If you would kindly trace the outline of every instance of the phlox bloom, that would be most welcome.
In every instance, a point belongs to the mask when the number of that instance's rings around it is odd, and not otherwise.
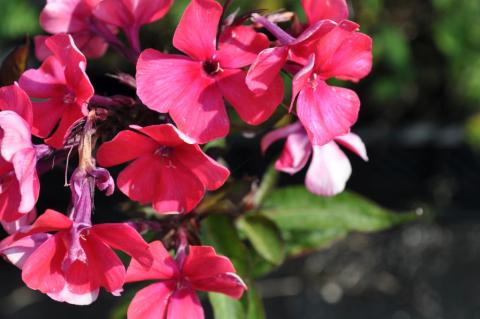
[[[352,172],[352,167],[347,157],[337,144],[339,144],[347,148],[366,161],[368,160],[366,149],[361,139],[356,135],[352,133],[337,137],[332,141],[323,145],[312,145],[309,140],[306,132],[300,122],[296,123],[271,132],[264,137],[262,141],[262,150],[265,152],[271,144],[281,139],[286,138],[286,142],[282,154],[275,164],[275,169],[294,175],[304,168],[310,158],[312,158],[306,177],[305,182],[307,189],[314,194],[325,196],[332,196],[342,192],[345,188],[347,182]]]
[[[90,99],[94,94],[94,89],[86,73],[86,58],[78,49],[70,35],[61,34],[50,37],[46,41],[46,45],[52,53],[42,64],[39,69],[29,69],[21,77],[19,81],[20,86],[25,90],[30,97],[35,99],[33,103],[33,117],[32,134],[45,139],[47,144],[55,148],[61,148],[64,143],[65,135],[72,124],[87,114],[87,106]]]
[[[152,23],[162,18],[168,11],[173,3],[173,0],[102,0],[96,7],[94,11],[94,16],[99,20],[123,29],[126,35],[132,41],[136,41],[140,27],[146,24]],[[135,49],[140,49],[140,43],[132,42],[136,47]]]
[[[307,20],[310,25],[315,23],[321,20],[332,20],[336,22],[340,22],[344,20],[348,19],[349,13],[349,9],[346,0],[302,0],[301,3],[307,16]]]
[[[222,293],[236,299],[240,298],[247,287],[236,273],[232,264],[228,258],[217,255],[213,247],[205,246],[189,246],[187,256],[178,256],[175,261],[168,253],[161,242],[157,241],[150,244],[150,249],[155,261],[151,267],[145,267],[133,258],[127,272],[127,282],[132,282],[148,280],[159,280],[136,293],[128,309],[128,319],[152,319],[156,318],[175,319],[203,319],[204,315],[202,307],[195,290]]]
[[[55,300],[78,305],[88,305],[97,299],[100,286],[114,295],[121,293],[126,274],[125,268],[118,256],[111,249],[119,249],[146,264],[153,262],[147,244],[142,238],[132,227],[126,224],[101,224],[90,226],[75,223],[65,216],[52,210],[48,210],[31,225],[21,228],[19,232],[9,236],[0,243],[0,250],[7,259],[22,269],[22,279],[29,288],[40,291]]]
[[[40,186],[36,169],[37,159],[37,151],[31,140],[32,105],[26,93],[15,84],[11,86],[0,88],[0,139],[0,221],[7,223],[13,222],[23,217],[33,210],[38,199]]]
[[[107,49],[108,45],[105,40],[94,31],[93,18],[93,9],[103,0],[47,0],[47,4],[42,11],[40,17],[40,24],[45,31],[52,34],[68,33],[71,34],[78,48],[89,58],[98,58],[104,55]],[[48,56],[48,49],[42,44],[46,37],[39,37],[35,40],[37,57],[42,60]]]
[[[129,130],[120,132],[112,141],[102,144],[97,153],[99,164],[105,167],[109,167],[132,161],[119,175],[117,181],[118,188],[131,199],[144,203],[152,203],[154,209],[161,213],[188,213],[199,203],[207,190],[215,190],[222,186],[229,176],[229,171],[202,152],[199,146],[192,144],[171,124],[149,126],[144,128],[134,126]]]
[[[283,99],[283,84],[279,74],[273,78],[269,89],[259,94],[251,92],[245,84],[246,73],[242,68],[251,64],[258,53],[269,46],[269,39],[263,34],[257,33],[251,27],[243,26],[226,27],[220,35],[217,49],[217,32],[223,10],[218,2],[211,0],[192,0],[186,9],[176,30],[172,45],[189,56],[166,54],[150,49],[142,53],[137,64],[137,94],[146,106],[156,111],[170,114],[180,131],[201,144],[227,135],[229,128],[229,121],[223,99],[230,103],[237,112],[242,120],[251,125],[258,125],[269,118]]]

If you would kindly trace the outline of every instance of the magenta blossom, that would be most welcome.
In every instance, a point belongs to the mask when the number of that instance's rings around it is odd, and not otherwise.
[[[0,222],[8,224],[20,219],[33,210],[38,199],[40,186],[36,169],[37,160],[45,155],[48,150],[43,146],[34,146],[31,141],[32,106],[28,96],[17,84],[11,86],[0,88],[0,140]]]
[[[40,24],[45,31],[52,34],[68,33],[71,34],[78,48],[89,58],[98,58],[104,55],[107,49],[108,45],[104,38],[97,33],[94,28],[93,11],[102,0],[47,0],[47,4],[41,13],[40,18]],[[35,40],[37,50],[36,50],[38,58],[42,60],[46,57],[44,48],[41,44],[41,38]]]
[[[195,290],[222,293],[236,299],[240,298],[247,287],[236,273],[234,267],[228,258],[217,255],[213,247],[205,246],[189,246],[187,255],[183,252],[179,252],[175,261],[167,252],[161,242],[157,241],[150,244],[150,249],[155,261],[151,267],[145,267],[133,258],[127,272],[127,282],[132,282],[150,280],[160,280],[137,292],[128,309],[128,319],[152,319],[156,318],[175,319],[204,319],[204,312]]]
[[[86,58],[77,48],[70,35],[61,34],[50,37],[46,41],[46,45],[53,54],[42,63],[39,69],[29,69],[21,77],[19,82],[21,87],[25,90],[30,97],[35,99],[33,103],[33,123],[32,134],[45,139],[47,144],[55,148],[63,147],[65,135],[72,124],[87,114],[88,102],[94,94],[94,90],[86,73]]]
[[[147,264],[151,258],[147,244],[137,232],[130,226],[126,224],[113,224],[85,225],[74,222],[62,214],[48,209],[30,226],[17,233],[6,238],[0,243],[0,251],[10,260],[14,261],[22,270],[22,278],[28,287],[49,295],[53,300],[79,305],[87,305],[96,300],[100,287],[117,296],[122,290],[126,275],[125,268],[117,255],[113,252],[112,248],[119,249]],[[57,232],[53,235],[48,233]]]
[[[319,21],[328,19],[336,22],[340,22],[344,20],[348,19],[349,13],[349,9],[346,0],[300,0],[304,10],[307,17],[308,24],[311,25]]]
[[[343,191],[352,171],[351,165],[347,157],[339,147],[337,143],[349,149],[367,162],[368,160],[367,154],[365,146],[359,137],[352,133],[346,135],[335,137],[333,141],[321,146],[317,145],[312,145],[309,140],[306,132],[300,122],[296,123],[274,131],[266,135],[262,141],[262,149],[264,153],[269,147],[273,143],[280,139],[287,138],[282,154],[275,164],[276,169],[293,175],[303,169],[307,163],[313,152],[312,161],[308,170],[305,182],[307,189],[316,195],[331,196],[335,195]]]
[[[135,50],[140,51],[140,44],[138,40],[138,35],[140,27],[147,24],[152,23],[162,18],[168,11],[173,3],[173,0],[102,0],[97,6],[94,11],[95,18],[107,23],[123,29],[130,42],[133,46]]]
[[[121,131],[112,141],[102,144],[98,151],[97,156],[100,166],[109,167],[132,161],[130,165],[119,174],[117,181],[118,187],[125,194],[133,200],[143,203],[152,203],[155,210],[161,213],[188,213],[199,203],[207,190],[215,190],[222,186],[229,176],[229,171],[202,152],[199,146],[191,144],[173,125],[166,124],[146,127],[144,128],[133,126],[131,131]]]
[[[251,64],[258,53],[269,46],[269,40],[264,34],[256,33],[252,28],[245,26],[227,27],[222,31],[217,49],[216,43],[217,31],[223,10],[218,2],[211,0],[191,0],[176,30],[173,42],[175,47],[189,56],[165,54],[150,49],[142,52],[137,65],[137,73],[138,95],[149,108],[162,113],[169,113],[181,131],[199,143],[205,143],[224,136],[229,132],[229,122],[223,98],[231,104],[246,123],[253,125],[258,125],[270,117],[283,98],[283,84],[279,74],[273,79],[269,90],[260,95],[252,93],[245,84],[246,72],[241,69]]]

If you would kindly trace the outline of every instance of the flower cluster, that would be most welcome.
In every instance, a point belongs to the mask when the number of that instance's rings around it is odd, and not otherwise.
[[[349,20],[349,10],[345,0],[301,0],[308,21],[304,24],[292,23],[290,30],[281,29],[276,23],[276,16],[250,13],[243,16],[225,15],[230,1],[223,6],[215,0],[191,0],[184,12],[173,36],[173,46],[181,53],[173,54],[149,49],[142,51],[139,33],[142,26],[156,21],[166,16],[174,0],[48,0],[40,16],[40,25],[51,35],[39,36],[35,39],[37,58],[42,62],[38,68],[27,70],[13,85],[0,88],[0,165],[1,171],[0,220],[8,235],[0,244],[0,252],[9,261],[22,270],[22,279],[29,288],[38,290],[55,300],[85,306],[96,300],[100,288],[115,295],[120,295],[126,282],[158,280],[136,294],[128,310],[128,319],[161,318],[203,318],[203,311],[195,290],[223,293],[238,300],[247,288],[228,258],[217,255],[213,247],[193,245],[186,224],[180,222],[173,231],[175,239],[167,248],[158,240],[148,243],[140,236],[141,225],[134,222],[103,224],[93,224],[92,217],[96,189],[112,196],[116,187],[133,202],[150,206],[160,218],[192,216],[207,192],[221,188],[229,178],[229,169],[203,152],[202,145],[227,136],[230,131],[230,117],[237,116],[248,125],[262,125],[276,113],[290,113],[291,124],[276,129],[264,136],[261,147],[264,152],[277,140],[287,138],[284,150],[275,165],[277,170],[292,174],[300,172],[313,156],[306,178],[306,187],[315,194],[329,196],[342,192],[351,173],[350,163],[338,145],[348,148],[363,159],[368,160],[364,144],[358,136],[350,132],[358,117],[360,100],[354,91],[329,84],[330,79],[358,82],[370,72],[372,63],[372,39],[359,31],[359,25]],[[87,58],[101,58],[109,46],[137,65],[135,77],[124,74],[118,76],[119,81],[136,88],[137,96],[99,96],[87,75]],[[53,167],[69,168],[71,156],[78,159],[78,165],[70,174],[71,203],[65,215],[50,209],[37,216],[36,206],[40,190],[39,176]],[[127,268],[113,250],[120,250],[132,258]],[[123,165],[115,183],[107,168]],[[291,96],[290,106],[283,104],[284,95]],[[290,90],[284,93],[287,78],[292,82]],[[135,114],[149,114],[146,119]]]

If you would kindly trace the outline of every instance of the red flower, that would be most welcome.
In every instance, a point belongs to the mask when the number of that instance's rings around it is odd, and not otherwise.
[[[159,282],[152,284],[137,292],[128,309],[128,319],[178,318],[199,319],[204,319],[203,310],[195,290],[223,293],[238,300],[242,295],[246,288],[242,280],[236,275],[234,267],[228,258],[217,255],[213,247],[203,246],[190,246],[188,255],[183,257],[181,252],[176,261],[171,257],[160,242],[156,241],[150,244],[150,250],[155,259],[151,268],[144,267],[133,258],[127,272],[127,282],[132,282],[148,280],[161,280]]]
[[[346,20],[336,26],[329,32],[325,34],[315,43],[315,54],[311,54],[307,65],[294,76],[293,84],[292,105],[298,94],[297,107],[297,115],[305,128],[313,145],[322,145],[328,143],[337,136],[348,134],[350,129],[357,120],[360,107],[360,101],[355,91],[330,85],[326,81],[333,78],[357,82],[370,73],[372,65],[372,39],[366,35],[358,32],[359,24]]]
[[[223,11],[220,4],[212,0],[191,0],[177,28],[173,41],[175,47],[189,56],[164,54],[154,50],[147,50],[142,53],[137,64],[137,75],[138,95],[148,107],[159,112],[169,113],[181,131],[199,143],[203,143],[225,136],[229,130],[229,122],[223,100],[224,97],[235,109],[244,121],[252,125],[258,125],[270,117],[283,98],[283,83],[278,75],[273,79],[269,90],[260,95],[253,94],[245,84],[246,73],[241,69],[253,62],[258,52],[269,46],[269,41],[265,35],[257,33],[250,27],[240,26],[226,28],[221,34],[217,50],[216,39],[219,22]]]
[[[103,224],[91,226],[75,223],[65,216],[52,210],[48,210],[30,226],[23,227],[20,231],[4,239],[0,244],[0,251],[10,260],[22,268],[22,278],[28,287],[49,295],[53,300],[79,305],[87,305],[96,300],[100,286],[115,295],[121,293],[126,274],[125,268],[118,256],[113,252],[112,248],[121,250],[146,264],[151,264],[152,260],[147,244],[137,232],[130,226],[126,224]],[[54,235],[47,234],[56,231]]]
[[[321,145],[328,143],[335,137],[349,133],[351,126],[357,121],[360,105],[360,101],[355,92],[344,88],[329,86],[326,81],[333,78],[357,82],[370,72],[372,65],[372,39],[366,35],[358,32],[359,24],[343,19],[348,16],[348,8],[345,1],[323,1],[303,1],[311,23],[320,18],[327,18],[327,20],[318,20],[308,28],[296,39],[292,37],[267,19],[258,15],[253,16],[254,20],[262,25],[275,35],[282,45],[262,51],[248,72],[246,83],[252,91],[259,93],[267,89],[274,77],[284,67],[296,75],[293,82],[292,107],[298,94],[297,113],[299,118],[306,129],[312,144]],[[286,65],[288,59],[291,63]]]
[[[103,37],[99,36],[93,28],[93,11],[97,4],[103,0],[47,0],[47,4],[41,13],[40,18],[40,24],[44,30],[51,34],[70,33],[75,41],[75,43],[86,56],[90,58],[98,58],[104,55],[108,46]],[[39,47],[41,44],[41,38],[36,42],[37,48],[37,55],[42,61],[45,57],[43,45]]]
[[[317,195],[330,196],[343,192],[352,171],[351,165],[347,157],[339,147],[337,143],[347,148],[366,161],[368,161],[366,149],[360,137],[352,133],[346,135],[335,137],[333,141],[321,146],[317,145],[312,145],[309,141],[307,134],[300,122],[296,123],[271,132],[262,139],[262,149],[264,153],[271,144],[283,138],[287,138],[282,154],[275,164],[276,169],[292,175],[297,173],[305,167],[310,157],[313,157],[306,176],[305,183],[308,190]]]
[[[140,51],[140,44],[138,41],[138,34],[140,27],[146,24],[152,23],[162,18],[168,11],[173,3],[173,0],[102,0],[94,10],[94,14],[96,18],[109,24],[122,28],[133,46],[136,50]]]
[[[32,104],[24,91],[15,84],[11,86],[0,88],[0,132],[0,221],[6,223],[11,223],[23,217],[33,210],[38,199],[40,186],[36,169],[37,160],[43,148],[41,147],[36,148],[31,141]]]
[[[33,103],[33,123],[32,134],[42,138],[46,138],[45,142],[55,148],[62,148],[65,134],[73,123],[87,114],[87,106],[90,99],[94,95],[94,90],[85,72],[86,66],[85,56],[79,51],[70,35],[61,34],[50,37],[46,41],[46,45],[53,54],[44,61],[39,69],[27,70],[20,79],[20,85],[30,97],[36,99]]]
[[[307,17],[308,24],[313,24],[321,20],[329,19],[338,22],[348,19],[349,13],[349,9],[346,0],[302,0],[301,2]]]
[[[229,175],[229,171],[202,152],[198,145],[189,144],[185,138],[173,125],[167,124],[146,127],[144,128],[132,126],[133,131],[121,131],[112,141],[102,144],[98,151],[97,156],[100,166],[109,167],[132,161],[130,165],[119,174],[117,181],[117,185],[122,192],[132,199],[144,203],[152,203],[154,208],[160,213],[188,213],[198,204],[207,190],[216,190],[224,184]]]

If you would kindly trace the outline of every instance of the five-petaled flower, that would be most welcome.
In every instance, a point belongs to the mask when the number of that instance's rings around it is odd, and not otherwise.
[[[246,72],[242,68],[251,64],[258,53],[269,46],[269,40],[265,35],[255,32],[251,27],[243,26],[226,27],[220,35],[218,50],[216,46],[217,31],[223,10],[218,2],[211,0],[192,0],[186,9],[174,35],[173,43],[175,47],[189,56],[166,54],[150,49],[142,52],[137,65],[137,92],[142,101],[150,108],[156,111],[170,114],[180,131],[201,144],[227,135],[229,128],[229,122],[223,98],[231,104],[246,123],[256,126],[269,118],[283,99],[283,82],[278,74],[273,78],[269,90],[256,95],[248,89],[245,83]]]
[[[240,298],[247,287],[237,274],[234,267],[228,258],[217,255],[213,247],[205,246],[190,246],[184,251],[180,250],[175,260],[170,256],[160,241],[156,241],[150,244],[150,249],[155,261],[151,267],[146,267],[133,258],[127,272],[127,282],[133,282],[149,280],[159,280],[136,293],[128,309],[128,319],[178,318],[193,319],[204,319],[203,310],[195,290],[222,293],[236,299]]]
[[[313,152],[312,160],[306,176],[305,183],[308,190],[315,194],[325,196],[332,196],[342,192],[344,189],[352,171],[351,165],[347,157],[337,144],[344,146],[366,161],[368,161],[366,149],[360,137],[352,133],[335,137],[334,140],[324,145],[312,145],[309,140],[306,132],[300,121],[282,128],[271,132],[264,137],[262,141],[262,149],[264,153],[276,141],[286,138],[286,142],[282,154],[275,164],[275,169],[294,175],[304,168]]]
[[[40,17],[40,24],[45,31],[52,34],[56,34],[67,33],[71,34],[78,48],[89,58],[98,58],[104,55],[108,47],[108,45],[104,38],[95,31],[96,24],[94,20],[93,11],[102,0],[47,0],[47,4],[42,11]],[[40,36],[36,38],[36,52],[38,57],[42,60],[48,56],[48,52],[42,43],[46,40],[44,36]],[[112,29],[111,25],[104,27]]]
[[[146,127],[144,128],[132,126],[132,130],[121,131],[112,141],[104,143],[98,150],[97,157],[100,165],[108,167],[131,161],[134,161],[119,174],[117,181],[118,188],[133,200],[143,203],[152,203],[155,210],[161,213],[188,213],[199,203],[207,190],[215,190],[222,186],[229,176],[229,171],[202,152],[199,146],[191,143],[188,139],[171,124],[166,124]]]
[[[19,81],[20,86],[25,90],[30,97],[35,99],[33,103],[33,117],[32,134],[45,139],[47,144],[55,148],[61,148],[64,143],[64,138],[71,125],[88,113],[88,102],[94,94],[94,89],[86,73],[86,58],[78,49],[70,35],[61,34],[50,37],[46,40],[46,44],[52,53],[42,64],[39,69],[29,69],[21,77]]]
[[[54,300],[79,305],[88,305],[97,299],[100,287],[115,295],[119,295],[122,291],[126,276],[126,271],[124,265],[112,249],[119,249],[147,265],[152,264],[152,258],[148,249],[148,245],[132,227],[126,224],[98,224],[93,226],[74,222],[64,215],[52,210],[47,210],[30,226],[25,226],[18,232],[4,239],[0,244],[0,252],[13,263],[22,269],[22,278],[28,287],[46,294]]]
[[[0,221],[8,224],[20,219],[33,210],[38,199],[40,186],[36,168],[38,158],[43,156],[45,149],[43,146],[33,146],[31,139],[32,106],[28,96],[17,84],[11,86],[0,88],[0,133]]]

